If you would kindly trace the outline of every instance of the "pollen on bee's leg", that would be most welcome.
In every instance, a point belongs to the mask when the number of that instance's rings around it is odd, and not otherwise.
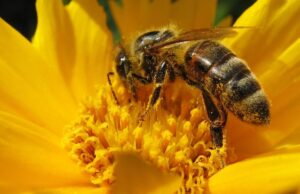
[[[145,116],[145,120],[142,125],[138,125],[139,115],[145,110],[151,90],[148,88],[139,88],[139,101],[128,101],[131,97],[125,86],[120,82],[114,83],[113,81],[112,85],[119,103],[115,102],[114,97],[108,84],[100,88],[96,98],[89,98],[83,105],[77,119],[74,122],[67,126],[63,142],[71,156],[86,173],[90,175],[91,182],[96,185],[103,186],[109,186],[115,182],[117,178],[114,176],[115,156],[115,152],[133,152],[137,154],[142,158],[163,171],[175,173],[182,178],[181,186],[176,193],[202,193],[205,189],[207,179],[223,167],[227,156],[226,142],[221,149],[214,150],[210,136],[210,125],[206,118],[204,110],[198,101],[199,91],[190,88],[183,84],[177,83],[168,85],[163,91],[162,98],[158,102]]]

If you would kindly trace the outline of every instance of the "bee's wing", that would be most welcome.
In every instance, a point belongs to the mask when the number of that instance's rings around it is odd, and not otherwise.
[[[179,43],[183,42],[200,40],[207,39],[219,39],[237,34],[237,30],[242,29],[246,29],[249,27],[221,27],[217,28],[212,28],[198,29],[185,32],[182,33],[175,37],[168,40],[164,42],[158,43],[149,48],[151,50],[157,50],[162,48],[166,46],[170,46],[170,45]]]

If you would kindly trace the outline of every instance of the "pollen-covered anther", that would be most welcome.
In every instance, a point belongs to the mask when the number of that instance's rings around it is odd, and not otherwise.
[[[135,141],[135,148],[138,150],[142,148],[143,134],[143,128],[139,127],[136,127],[133,131],[133,132],[132,136],[133,134]]]
[[[101,87],[96,97],[88,99],[81,109],[81,113],[76,121],[67,127],[64,139],[64,144],[71,156],[83,169],[87,173],[91,175],[91,182],[97,185],[109,185],[113,184],[116,178],[114,177],[115,155],[116,152],[134,152],[150,163],[163,171],[167,171],[178,174],[182,179],[182,184],[177,193],[201,193],[205,187],[207,178],[211,176],[221,168],[226,156],[226,149],[224,148],[217,150],[214,149],[210,138],[209,123],[206,119],[199,97],[201,92],[192,89],[185,85],[179,85],[182,83],[171,84],[165,88],[162,98],[145,117],[142,123],[139,122],[139,117],[145,110],[147,103],[147,98],[145,98],[151,90],[147,88],[143,95],[142,88],[138,89],[140,100],[134,101],[126,88],[120,83],[113,83],[113,87],[115,91],[119,105],[116,102],[108,85]],[[177,92],[179,87],[182,92]]]
[[[176,123],[176,119],[173,117],[169,116],[168,120],[167,118],[168,127],[169,131],[173,134],[174,137],[176,134],[176,125],[177,127]]]

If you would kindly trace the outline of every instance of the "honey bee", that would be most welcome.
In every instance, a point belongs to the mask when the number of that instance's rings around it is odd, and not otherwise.
[[[176,77],[183,79],[187,84],[197,88],[201,91],[204,104],[210,124],[211,137],[214,147],[219,148],[223,147],[223,128],[225,127],[227,119],[227,110],[231,111],[239,119],[246,122],[258,125],[264,125],[270,123],[270,106],[266,96],[255,76],[251,71],[245,61],[239,58],[227,48],[218,42],[217,39],[236,34],[236,28],[212,28],[210,29],[202,29],[179,33],[172,29],[166,29],[150,31],[141,35],[132,43],[131,48],[126,49],[121,45],[118,53],[115,59],[117,73],[125,82],[129,87],[132,94],[135,99],[137,90],[136,85],[136,81],[145,84],[154,84],[154,88],[152,94],[149,98],[148,104],[145,110],[141,115],[140,120],[142,121],[147,113],[155,104],[159,98],[167,77],[169,82],[174,81]],[[111,84],[109,76],[114,73],[110,72],[107,79]],[[117,101],[114,91],[112,90],[114,96]]]

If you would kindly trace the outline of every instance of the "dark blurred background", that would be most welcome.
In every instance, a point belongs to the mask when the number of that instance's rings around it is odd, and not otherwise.
[[[0,0],[0,17],[6,21],[25,36],[26,38],[30,39],[34,33],[37,21],[36,17],[35,4],[35,0]],[[233,17],[234,22],[244,10],[253,4],[256,0],[218,0],[218,4],[216,17],[214,25],[216,25],[225,17],[229,15]],[[98,0],[100,4],[104,6],[108,11],[109,9],[104,5],[106,0]],[[65,3],[67,3],[71,0],[61,0]],[[122,0],[114,0],[119,2]],[[109,21],[112,22],[114,21]]]
[[[26,37],[29,38],[33,35],[35,29],[36,23],[36,21],[35,0],[0,0],[0,17],[2,18],[20,32]]]

